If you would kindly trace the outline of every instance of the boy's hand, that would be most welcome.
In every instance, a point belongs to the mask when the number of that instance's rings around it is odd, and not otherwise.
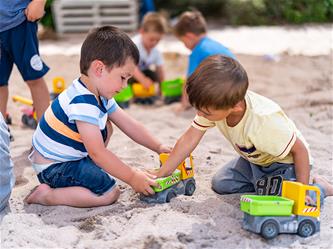
[[[45,4],[45,0],[34,0],[33,2],[32,0],[25,10],[25,14],[27,18],[27,20],[33,22],[41,18],[44,14],[45,13],[44,8]]]
[[[153,82],[150,78],[146,77],[145,78],[142,82],[139,82],[142,84],[144,88],[149,89],[150,86],[153,85]]]
[[[129,184],[136,192],[141,193],[145,195],[151,195],[155,193],[151,187],[152,186],[158,186],[158,182],[157,184],[153,179],[157,178],[151,174],[147,172],[143,172],[139,170],[135,170],[133,175],[130,181],[129,180]]]
[[[165,153],[170,153],[172,151],[172,147],[161,144],[160,144],[158,148],[157,154],[158,152],[158,154]]]
[[[316,206],[316,202],[308,195],[306,195],[305,200],[305,205],[309,206],[314,207]]]

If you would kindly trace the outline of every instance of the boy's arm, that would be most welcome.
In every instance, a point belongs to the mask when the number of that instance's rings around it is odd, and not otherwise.
[[[290,151],[292,153],[295,167],[296,179],[299,182],[308,185],[309,183],[310,168],[309,161],[309,155],[307,150],[305,146],[302,141],[298,138],[296,138],[296,140]]]
[[[136,67],[135,71],[134,69],[133,77],[146,88],[149,88],[153,83],[153,81],[148,77],[144,75],[138,67]]]
[[[128,184],[137,192],[145,194],[153,194],[154,192],[150,186],[156,186],[157,184],[144,173],[138,170],[133,169],[124,163],[115,155],[105,147],[101,133],[98,127],[95,125],[80,121],[76,121],[77,127],[80,134],[82,140],[87,151],[92,160],[100,167],[108,173],[113,176],[123,181]]]
[[[25,10],[25,14],[27,18],[27,20],[32,22],[36,21],[41,18],[42,18],[45,12],[44,11],[46,0],[32,0],[28,5],[26,9]]]
[[[120,108],[118,107],[116,111],[109,115],[110,120],[129,137],[136,142],[153,151],[159,154],[165,152],[170,152],[169,148],[165,146],[158,140],[139,122],[133,118]]]
[[[159,65],[161,66],[156,66],[156,71],[159,82],[163,82],[165,80],[165,76],[164,69],[163,65]]]
[[[196,147],[205,133],[205,131],[202,131],[195,128],[191,126],[178,140],[170,155],[165,163],[159,170],[156,175],[157,177],[161,177],[171,175],[173,172],[181,162],[185,160]]]

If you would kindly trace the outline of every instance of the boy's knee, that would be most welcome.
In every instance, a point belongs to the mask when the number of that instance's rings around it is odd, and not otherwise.
[[[43,77],[33,80],[28,80],[26,81],[29,87],[38,87],[42,85],[46,85],[45,80],[44,81]]]
[[[224,194],[233,193],[232,190],[232,184],[231,182],[227,180],[223,180],[214,176],[212,180],[212,188],[216,193],[220,194]]]

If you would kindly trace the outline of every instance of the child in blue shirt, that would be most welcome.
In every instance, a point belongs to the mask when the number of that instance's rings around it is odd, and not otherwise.
[[[189,57],[189,63],[187,73],[187,78],[191,75],[203,60],[209,56],[219,54],[230,57],[235,59],[234,54],[230,50],[220,43],[214,40],[207,36],[207,25],[205,19],[199,11],[187,11],[182,14],[174,27],[174,33],[178,39],[182,41],[186,47],[192,51]],[[185,90],[183,93],[181,104],[181,110],[188,109],[186,108],[190,107]]]
[[[117,186],[115,178],[119,179],[128,184],[137,192],[145,194],[154,193],[150,185],[157,185],[150,174],[133,168],[124,163],[111,151],[107,147],[112,131],[112,123],[116,126],[134,141],[157,153],[168,152],[169,148],[163,145],[140,124],[119,107],[112,97],[127,86],[127,81],[131,77],[139,61],[139,51],[131,39],[123,32],[113,26],[107,26],[93,29],[83,43],[81,50],[80,67],[81,75],[63,92],[54,100],[41,119],[33,137],[33,151],[29,156],[34,169],[41,184],[26,198],[27,203],[35,203],[45,205],[65,205],[79,207],[89,207],[113,204],[119,197],[120,191]]]

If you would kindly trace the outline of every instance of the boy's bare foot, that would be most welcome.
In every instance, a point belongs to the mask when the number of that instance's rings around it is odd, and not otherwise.
[[[320,185],[325,189],[326,195],[327,196],[332,196],[333,194],[333,185],[327,180],[323,177],[319,176],[314,176],[313,179],[313,183],[316,183]]]
[[[24,199],[25,202],[29,204],[34,204],[32,203],[38,204],[47,205],[46,198],[46,196],[50,193],[51,189],[47,184],[40,184],[40,185],[33,189],[31,193]]]

